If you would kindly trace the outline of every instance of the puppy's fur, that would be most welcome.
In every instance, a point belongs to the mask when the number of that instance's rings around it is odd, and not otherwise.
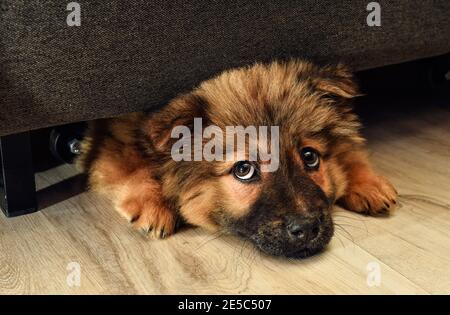
[[[357,88],[349,71],[342,65],[320,67],[304,61],[292,61],[285,63],[257,64],[250,67],[231,70],[203,83],[196,89],[171,101],[166,107],[148,114],[136,113],[116,118],[95,121],[90,124],[82,148],[83,153],[77,162],[89,175],[92,189],[109,196],[120,213],[137,228],[158,238],[173,234],[180,218],[188,223],[214,231],[220,230],[239,235],[250,240],[262,250],[270,254],[297,257],[304,257],[322,250],[333,235],[333,225],[330,213],[333,203],[338,202],[349,210],[374,215],[388,214],[398,194],[389,182],[374,172],[368,161],[363,139],[359,132],[360,124],[356,115],[351,112],[348,101],[357,95]],[[263,174],[253,183],[240,182],[232,173],[234,162],[181,161],[176,163],[171,157],[171,148],[176,139],[170,138],[172,128],[179,125],[192,126],[194,117],[202,117],[204,127],[213,124],[223,129],[227,126],[280,126],[280,167],[276,172]],[[317,170],[306,170],[300,151],[306,147],[315,149],[320,155],[320,165]]]

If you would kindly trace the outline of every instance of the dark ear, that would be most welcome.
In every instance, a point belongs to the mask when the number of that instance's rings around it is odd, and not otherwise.
[[[172,129],[177,126],[187,126],[192,132],[194,124],[194,118],[202,118],[202,123],[206,125],[206,111],[207,103],[202,96],[197,95],[193,92],[188,94],[182,95],[173,100],[167,105],[155,112],[149,114],[148,118],[144,126],[144,132],[151,142],[154,149],[159,152],[170,151],[173,144],[177,139],[171,138]]]
[[[338,65],[326,66],[320,69],[319,70],[319,75],[313,79],[315,88],[324,93],[324,96],[335,100],[339,100],[344,101],[361,95],[358,90],[358,87],[351,72],[345,65],[341,64],[336,64]]]

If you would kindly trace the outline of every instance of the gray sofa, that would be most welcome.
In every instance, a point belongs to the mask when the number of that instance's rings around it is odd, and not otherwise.
[[[24,176],[17,170],[29,167],[29,161],[20,163],[17,157],[6,156],[6,151],[28,143],[25,135],[11,138],[12,134],[50,126],[104,117],[162,106],[173,97],[225,69],[255,62],[296,57],[307,58],[320,62],[345,61],[356,71],[443,54],[450,52],[450,0],[378,0],[381,8],[381,26],[367,26],[368,0],[338,1],[294,0],[211,1],[115,0],[107,1],[77,0],[81,7],[81,26],[68,26],[66,5],[71,1],[51,0],[0,0],[0,136],[2,136],[3,160],[13,161],[13,176]]]
[[[238,1],[174,1],[118,0],[104,1],[78,0],[81,7],[81,26],[68,27],[66,23],[68,1],[54,0],[0,0],[0,136],[47,126],[114,115],[163,105],[178,93],[188,90],[198,83],[227,68],[278,58],[304,57],[327,62],[343,60],[357,70],[366,69],[450,52],[450,0],[388,0],[378,1],[381,7],[381,26],[369,27],[366,22],[368,0],[336,1],[280,1],[266,0]]]

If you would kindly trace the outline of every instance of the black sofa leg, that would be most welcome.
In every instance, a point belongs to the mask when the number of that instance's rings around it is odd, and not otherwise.
[[[32,154],[30,136],[29,131],[24,133],[9,135],[0,137],[0,206],[7,217],[13,217],[37,211],[36,192]]]

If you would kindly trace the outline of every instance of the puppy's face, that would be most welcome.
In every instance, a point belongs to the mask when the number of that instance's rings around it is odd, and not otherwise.
[[[177,99],[166,108],[150,117],[147,127],[155,148],[159,152],[160,168],[164,194],[170,204],[174,206],[189,223],[213,230],[221,230],[246,238],[266,253],[291,257],[306,257],[322,250],[329,242],[333,234],[333,224],[330,212],[333,202],[343,194],[347,181],[338,161],[339,153],[361,143],[362,139],[358,134],[359,122],[346,105],[347,99],[356,95],[356,89],[348,72],[342,66],[322,68],[303,62],[292,62],[285,64],[257,65],[249,68],[230,71],[202,84],[198,89]],[[177,139],[172,139],[165,131],[168,127],[185,126],[193,130],[193,117],[202,117],[204,127],[215,126],[226,134],[228,126],[277,126],[279,131],[277,157],[277,168],[266,172],[268,160],[249,158],[248,152],[236,146],[232,147],[236,154],[222,160],[174,161],[171,155],[171,149]],[[257,147],[273,148],[273,142],[268,138],[257,138]],[[224,149],[229,143],[220,142]]]
[[[229,231],[250,240],[263,251],[270,254],[294,257],[305,257],[321,250],[329,241],[333,233],[333,224],[330,214],[330,210],[334,197],[334,193],[330,186],[332,182],[327,165],[327,161],[321,157],[321,153],[312,147],[308,146],[300,149],[293,148],[288,152],[284,153],[278,171],[262,173],[258,163],[246,161],[239,161],[235,163],[228,174],[221,177],[217,183],[222,193],[221,205],[213,215],[213,220]]]

